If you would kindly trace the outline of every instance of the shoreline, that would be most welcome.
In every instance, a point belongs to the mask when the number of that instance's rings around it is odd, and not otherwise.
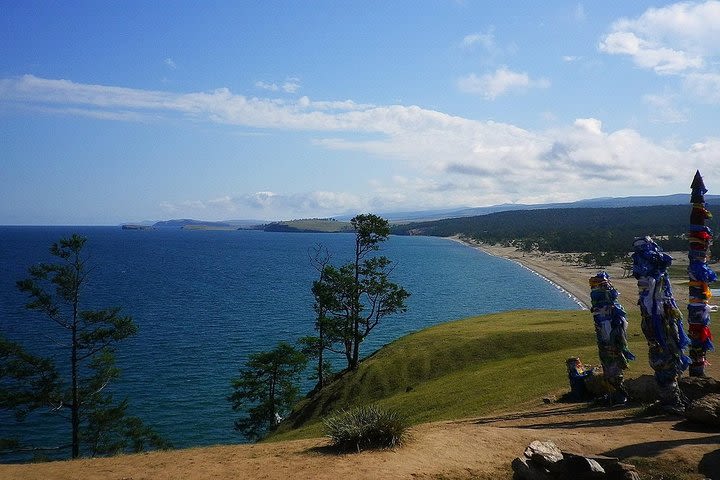
[[[577,285],[571,285],[556,273],[557,266],[552,269],[545,268],[541,266],[537,265],[537,261],[532,261],[526,254],[519,259],[516,254],[517,250],[511,247],[502,247],[494,245],[490,245],[467,240],[456,235],[447,238],[484,253],[491,256],[507,260],[527,270],[553,286],[566,295],[582,310],[589,310],[589,306],[585,301],[580,298],[581,294]]]
[[[522,252],[513,247],[484,244],[455,235],[445,238],[481,251],[486,254],[511,261],[525,268],[565,293],[583,310],[589,310],[590,289],[588,279],[600,271],[605,271],[610,275],[612,284],[620,294],[621,301],[633,304],[637,301],[637,287],[636,280],[631,277],[623,277],[622,264],[618,262],[603,269],[566,262],[563,254],[553,253]]]

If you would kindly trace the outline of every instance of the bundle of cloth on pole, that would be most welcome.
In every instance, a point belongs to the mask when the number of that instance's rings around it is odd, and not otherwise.
[[[641,327],[648,344],[649,352],[649,362],[655,373],[655,379],[659,389],[660,406],[668,412],[683,414],[686,402],[678,386],[679,375],[688,368],[691,362],[685,351],[690,342],[683,328],[683,317],[674,299],[669,276],[667,270],[673,258],[664,251],[648,236],[634,239],[633,248],[633,275],[637,281],[639,296],[638,304],[641,312]]]
[[[707,209],[704,196],[707,192],[700,171],[696,171],[691,187],[691,202],[692,206],[688,236],[689,244],[689,263],[688,267],[689,287],[688,320],[688,334],[690,341],[689,355],[692,360],[689,370],[690,376],[705,376],[704,370],[707,363],[705,352],[714,350],[711,333],[709,328],[710,320],[710,313],[717,308],[708,304],[712,295],[708,284],[717,280],[716,273],[708,266],[709,250],[712,243],[713,232],[704,222],[713,216]]]
[[[598,273],[589,279],[591,291],[591,310],[594,321],[600,360],[603,368],[603,375],[611,390],[609,397],[610,405],[621,405],[627,402],[627,394],[623,384],[624,370],[628,368],[628,362],[636,357],[628,350],[627,335],[627,325],[626,312],[618,301],[619,293],[611,284],[609,275],[604,271]]]

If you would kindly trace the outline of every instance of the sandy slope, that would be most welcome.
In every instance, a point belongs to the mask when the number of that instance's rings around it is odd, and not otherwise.
[[[305,440],[255,445],[222,446],[90,460],[59,462],[45,464],[0,466],[0,478],[5,480],[66,479],[162,480],[167,479],[310,479],[364,478],[380,479],[441,478],[510,478],[509,464],[533,439],[554,440],[561,448],[584,453],[600,453],[626,458],[631,456],[658,457],[685,464],[694,471],[700,466],[703,473],[713,478],[720,478],[720,432],[696,431],[678,419],[632,417],[627,410],[594,409],[575,405],[555,404],[539,406],[533,411],[490,418],[480,418],[420,425],[413,429],[413,437],[407,445],[396,450],[339,455],[326,451],[324,439]]]
[[[96,459],[29,465],[0,465],[0,480],[88,479],[132,480],[153,479],[232,479],[443,478],[510,478],[510,463],[533,440],[553,440],[562,448],[583,453],[603,454],[621,457],[655,457],[686,465],[689,471],[700,471],[710,478],[720,479],[720,429],[701,431],[681,420],[664,417],[644,418],[629,415],[629,410],[609,410],[569,404],[545,405],[538,401],[537,407],[531,411],[488,418],[478,418],[421,425],[412,428],[412,439],[403,447],[396,450],[339,455],[327,451],[325,439],[316,439],[253,445],[222,446]],[[596,270],[562,263],[556,255],[524,255],[511,249],[482,246],[483,250],[518,261],[556,283],[585,303],[589,294],[588,279]],[[622,279],[622,269],[616,265],[608,270],[628,307],[632,306],[637,290],[633,279]],[[720,378],[720,360],[708,371],[714,378]],[[679,304],[683,305],[682,288],[676,291]]]

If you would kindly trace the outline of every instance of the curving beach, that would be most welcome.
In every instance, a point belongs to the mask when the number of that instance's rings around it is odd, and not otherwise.
[[[572,297],[584,308],[588,308],[590,288],[588,282],[589,278],[601,270],[606,271],[610,276],[612,284],[620,294],[620,300],[627,308],[637,303],[637,286],[636,281],[632,276],[624,277],[622,264],[617,262],[603,269],[566,262],[561,258],[566,254],[552,253],[522,252],[513,247],[506,247],[481,243],[456,236],[451,239],[483,251],[488,254],[506,259],[517,263],[543,277],[566,292]],[[671,278],[674,296],[681,310],[688,301],[687,278]],[[686,253],[682,252],[669,252],[674,260],[674,265],[687,265]]]

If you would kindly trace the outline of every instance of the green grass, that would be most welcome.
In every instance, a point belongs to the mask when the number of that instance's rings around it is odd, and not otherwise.
[[[324,219],[297,219],[299,220],[294,220],[278,222],[280,224],[301,231],[310,231],[334,233],[339,232],[353,231],[350,222],[346,222]]]
[[[366,405],[339,412],[325,418],[323,422],[327,436],[331,439],[332,445],[340,451],[359,451],[369,449],[377,449],[392,448],[400,445],[405,441],[407,434],[407,425],[405,421],[397,412],[381,408],[376,405]]]
[[[571,356],[578,356],[586,363],[598,365],[596,344],[592,316],[589,311],[537,311],[507,312],[482,316],[439,325],[408,335],[393,342],[363,361],[356,372],[348,372],[314,396],[303,400],[295,408],[292,414],[269,439],[278,440],[322,436],[322,418],[342,409],[371,404],[395,410],[412,424],[482,415],[537,405],[544,395],[563,393],[569,389],[564,360]],[[630,316],[630,343],[639,360],[633,363],[629,377],[650,372],[643,355],[646,347],[639,326],[639,319]]]

